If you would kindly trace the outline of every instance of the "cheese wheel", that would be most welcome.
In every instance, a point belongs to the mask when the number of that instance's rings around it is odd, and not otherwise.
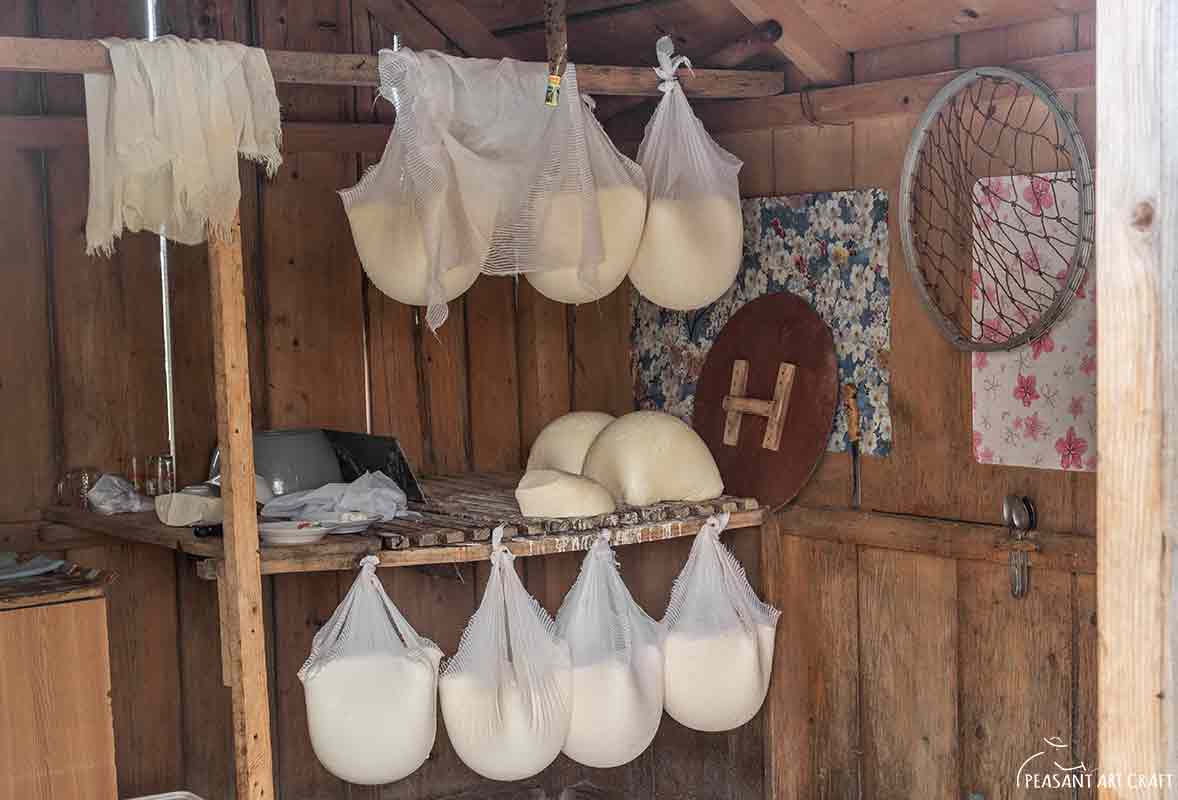
[[[527,470],[554,469],[580,475],[586,453],[600,431],[615,420],[614,416],[601,412],[571,412],[551,421],[538,435],[529,454]]]
[[[562,471],[548,469],[527,471],[514,492],[522,514],[527,517],[563,518],[595,516],[612,512],[616,508],[613,498],[604,487],[592,480]]]
[[[357,252],[364,270],[375,287],[394,300],[410,305],[425,306],[429,301],[430,264],[426,254],[421,225],[413,208],[407,205],[396,205],[377,200],[366,199],[353,202],[347,210]],[[469,289],[479,275],[479,263],[475,261],[444,271],[440,278],[445,303],[453,300]]]
[[[658,411],[638,411],[620,417],[599,433],[585,457],[583,474],[603,485],[619,504],[644,505],[665,501],[701,501],[715,498],[723,493],[723,482],[715,462],[706,444],[694,430],[676,417]]]
[[[595,287],[586,285],[580,280],[577,267],[567,267],[527,273],[525,278],[545,297],[561,303],[578,304],[596,301],[612,293],[624,280],[634,260],[642,235],[646,210],[645,192],[628,183],[597,190],[597,201],[604,261],[597,266]],[[565,261],[575,263],[579,261],[579,251],[582,241],[581,224],[582,212],[580,194],[563,193],[555,195],[544,236],[546,242],[564,242],[571,255]]]
[[[727,197],[711,195],[684,200],[656,198],[650,202],[642,240],[630,272],[630,280],[641,295],[657,305],[674,310],[692,310],[708,305],[724,295],[736,278],[742,257],[743,221],[740,205]]]

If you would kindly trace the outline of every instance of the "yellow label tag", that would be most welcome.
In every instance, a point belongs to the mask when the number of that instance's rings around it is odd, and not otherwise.
[[[556,107],[559,102],[561,80],[562,76],[555,74],[549,74],[545,95],[545,105],[552,107]]]

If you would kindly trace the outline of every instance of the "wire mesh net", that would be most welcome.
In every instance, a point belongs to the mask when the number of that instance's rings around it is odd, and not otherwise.
[[[930,311],[951,342],[964,349],[981,350],[1010,349],[1039,337],[1063,312],[1082,282],[1092,243],[1092,197],[1091,174],[1075,122],[1047,88],[1013,72],[996,70],[967,77],[950,95],[936,98],[909,154],[906,176],[907,206],[905,245],[910,267],[916,272]]]

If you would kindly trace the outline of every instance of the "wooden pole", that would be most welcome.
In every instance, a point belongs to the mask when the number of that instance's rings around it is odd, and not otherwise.
[[[224,240],[210,240],[208,247],[213,318],[215,387],[224,509],[224,562],[217,577],[228,678],[232,697],[237,799],[242,800],[271,800],[275,797],[273,784],[268,691],[256,500],[242,252],[239,217],[235,217],[230,233]]]
[[[1099,766],[1102,775],[1173,773],[1178,765],[1175,719],[1178,703],[1174,658],[1176,633],[1174,550],[1178,526],[1178,270],[1178,157],[1170,144],[1178,139],[1178,99],[1172,87],[1178,64],[1178,6],[1169,0],[1101,0],[1098,6],[1097,89],[1097,201],[1099,470],[1098,503]],[[1174,796],[1174,786],[1144,783],[1137,789],[1124,784],[1100,791],[1101,798],[1158,798]]]
[[[110,73],[112,68],[106,49],[99,41],[14,37],[0,37],[0,71],[22,71],[64,73]],[[341,85],[374,87],[379,85],[376,55],[266,50],[275,82],[316,85]],[[694,75],[680,76],[681,83],[687,95],[704,98],[745,98],[775,95],[784,92],[784,73],[780,71],[717,70],[696,70]],[[586,94],[648,96],[660,96],[659,80],[650,67],[589,65],[576,65],[579,90]]]

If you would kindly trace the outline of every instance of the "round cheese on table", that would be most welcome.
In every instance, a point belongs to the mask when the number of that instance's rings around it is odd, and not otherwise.
[[[522,514],[527,517],[562,518],[595,516],[612,512],[616,507],[611,494],[599,484],[582,476],[556,470],[543,469],[527,471],[514,492]]]
[[[723,494],[723,482],[713,457],[702,439],[691,427],[672,415],[655,411],[638,411],[620,417],[599,433],[585,457],[583,474],[603,485],[619,504],[644,505],[665,501],[701,501],[715,498]]]
[[[580,475],[586,453],[600,431],[615,420],[614,416],[602,412],[580,411],[566,414],[550,422],[538,435],[529,454],[527,470],[554,469]]]

